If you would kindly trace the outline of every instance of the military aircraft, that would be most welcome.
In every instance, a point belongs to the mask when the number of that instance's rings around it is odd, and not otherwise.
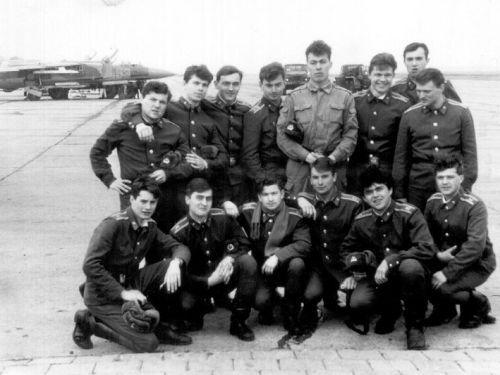
[[[120,99],[134,98],[142,88],[146,80],[167,77],[175,74],[165,70],[149,68],[139,64],[123,63],[114,65],[113,60],[117,52],[116,50],[110,57],[106,57],[99,61],[85,60],[87,61],[66,62],[47,64],[32,60],[28,61],[18,59],[4,60],[0,66],[0,90],[8,92],[18,89],[24,88],[26,99],[31,100],[39,100],[44,93],[57,100],[68,98],[69,89],[102,89],[101,98],[114,98],[117,94]]]

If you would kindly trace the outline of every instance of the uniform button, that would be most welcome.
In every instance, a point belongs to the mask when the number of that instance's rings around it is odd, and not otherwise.
[[[448,210],[449,208],[448,204],[447,206],[446,204],[445,209]]]
[[[370,144],[372,144],[373,146],[374,142],[373,140],[372,140],[370,140]]]
[[[137,256],[134,256],[134,259],[137,260],[138,259]]]
[[[153,154],[154,152],[153,148],[152,150],[151,148],[149,151],[150,154]]]
[[[439,113],[435,110],[434,113],[436,115]]]
[[[206,255],[210,255],[210,251],[208,249],[206,252]]]
[[[449,237],[449,233],[447,231],[445,234],[445,237]]]
[[[372,113],[375,115],[377,115],[377,112],[375,111]]]
[[[193,132],[192,137],[195,138],[196,136],[195,132],[194,134]]]
[[[209,259],[207,263],[208,265],[212,265],[210,264],[212,263]]]
[[[434,139],[438,139],[438,135],[434,135],[433,137]]]
[[[434,152],[436,152],[440,151],[439,150],[438,146],[437,148],[436,146],[434,150],[436,151]]]
[[[386,236],[385,232],[383,235],[384,239]]]
[[[375,127],[373,126],[370,128],[373,130],[375,130]]]
[[[325,247],[327,247],[327,243],[325,243],[327,242],[323,243],[323,247],[327,248]]]
[[[150,166],[153,167],[154,167],[154,163],[150,163]]]
[[[325,229],[323,229],[323,233],[325,233],[326,235],[327,231],[326,229]]]
[[[434,127],[437,127],[438,125],[437,121],[436,123],[435,121],[433,124]]]
[[[204,241],[205,242],[209,241],[208,240],[205,236]]]
[[[195,123],[194,119],[193,121],[192,119],[191,124],[194,125]]]
[[[267,232],[269,236],[271,233],[271,231],[270,231]]]
[[[373,156],[373,154],[369,154],[369,158],[372,158]]]
[[[326,257],[325,255],[325,260],[328,261],[330,261],[330,257],[327,255]]]
[[[327,220],[327,216],[325,216],[327,215],[323,216],[323,220]]]
[[[233,115],[230,115],[231,120],[233,117]]]
[[[137,242],[137,246],[141,245],[140,244],[140,242]]]
[[[191,148],[195,151],[196,151],[196,147],[194,146]]]
[[[387,247],[385,250],[387,252],[391,251],[389,250],[391,249]]]
[[[272,223],[273,221],[272,217],[270,220],[269,218],[269,222]]]
[[[449,221],[446,219],[444,219],[444,222],[447,223]]]

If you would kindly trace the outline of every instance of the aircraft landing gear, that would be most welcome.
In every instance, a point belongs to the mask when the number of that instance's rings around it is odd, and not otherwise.
[[[48,92],[52,99],[57,100],[69,99],[68,98],[69,89],[59,88],[52,88],[48,90]]]

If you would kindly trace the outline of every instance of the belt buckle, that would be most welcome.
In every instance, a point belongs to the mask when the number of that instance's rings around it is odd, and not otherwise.
[[[236,165],[236,158],[231,156],[229,159],[229,164],[231,167],[235,165]]]
[[[379,157],[377,156],[370,156],[369,159],[369,164],[370,166],[374,166],[378,167],[379,165]]]

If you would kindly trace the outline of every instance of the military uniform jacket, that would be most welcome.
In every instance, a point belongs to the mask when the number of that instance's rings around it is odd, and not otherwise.
[[[139,265],[144,258],[149,265],[167,258],[179,258],[189,263],[190,255],[188,248],[159,230],[154,220],[150,220],[144,228],[139,226],[130,207],[103,220],[92,235],[83,265],[83,270],[86,276],[84,299],[86,305],[100,305],[121,303],[121,292],[125,289],[138,289],[137,280],[139,269]]]
[[[385,164],[390,171],[392,167],[397,136],[402,115],[411,105],[408,99],[400,94],[389,91],[382,100],[374,96],[370,90],[356,93],[354,95],[358,125],[358,138],[355,150],[350,159],[350,164],[358,165],[361,164],[366,165],[372,157],[378,157],[380,164]]]
[[[408,76],[407,78],[396,81],[391,89],[393,91],[402,95],[406,97],[410,100],[411,104],[415,104],[419,102],[418,96],[416,92],[416,85]],[[445,97],[456,101],[461,103],[461,100],[459,96],[450,81],[445,81],[443,93]]]
[[[476,195],[466,193],[462,188],[450,201],[445,202],[442,193],[436,193],[428,199],[425,211],[425,217],[428,223],[431,233],[438,248],[443,251],[453,246],[457,246],[455,258],[445,265],[442,271],[449,282],[457,281],[463,273],[474,267],[478,267],[488,273],[492,273],[496,266],[495,255],[488,235],[487,222],[487,211],[484,203]]]
[[[188,178],[193,173],[193,169],[183,160],[174,168],[159,168],[166,154],[171,151],[179,151],[183,159],[189,150],[186,139],[179,126],[169,121],[162,119],[152,126],[154,138],[153,142],[144,142],[139,139],[135,129],[136,125],[145,122],[138,112],[128,122],[115,120],[96,141],[90,152],[91,167],[97,176],[108,188],[115,179],[110,165],[106,158],[117,148],[122,178],[132,180],[144,174],[148,174],[156,170],[161,169],[165,171],[167,179],[181,179]]]
[[[345,162],[354,150],[357,138],[358,127],[353,96],[349,91],[330,83],[322,87],[317,87],[313,82],[309,82],[295,89],[285,98],[278,121],[277,143],[280,148],[288,157],[298,161],[304,161],[310,152],[317,152],[326,156],[332,155],[339,162]],[[293,120],[297,121],[304,130],[304,139],[301,145],[285,135],[285,127]]]
[[[367,250],[371,250],[375,255],[378,263],[386,260],[390,268],[396,267],[403,259],[416,259],[424,262],[432,260],[436,252],[436,248],[426,222],[422,213],[415,206],[392,201],[385,213],[381,216],[376,215],[372,209],[365,210],[356,217],[352,227],[341,246],[342,260],[350,253]]]
[[[212,208],[205,223],[201,224],[192,219],[189,215],[183,218],[174,225],[170,232],[173,238],[187,246],[191,253],[191,260],[186,271],[194,281],[196,287],[204,289],[208,289],[208,278],[216,268],[220,261],[227,256],[236,257],[250,252],[250,242],[246,234],[236,220],[226,214],[222,209]]]
[[[312,257],[314,266],[320,269],[325,269],[330,272],[334,270],[342,270],[344,266],[344,260],[341,254],[340,248],[353,223],[356,216],[362,212],[362,201],[357,196],[342,193],[338,193],[329,200],[325,202],[319,199],[316,195],[303,192],[299,196],[307,199],[315,206],[317,214],[316,219],[310,223],[313,247]]]
[[[293,258],[307,258],[310,252],[311,244],[310,230],[305,220],[297,209],[285,206],[288,210],[288,222],[283,239],[278,248],[273,249],[271,253],[265,255],[265,247],[275,223],[275,219],[278,214],[270,216],[263,212],[261,216],[260,233],[260,237],[258,241],[252,241],[252,254],[259,265],[262,265],[269,256],[275,255],[278,257],[280,264],[288,261]],[[243,205],[240,210],[242,214],[240,219],[245,230],[250,234],[253,213],[257,205],[254,201]]]
[[[287,157],[278,147],[276,139],[277,130],[276,128],[279,115],[279,106],[277,106],[264,97],[245,114],[244,121],[244,129],[242,153],[242,161],[248,172],[251,179],[258,181],[265,179],[265,168],[286,168]]]
[[[469,109],[460,103],[446,99],[442,107],[436,110],[432,110],[420,103],[411,107],[403,114],[398,135],[393,165],[394,193],[396,198],[407,197],[407,190],[409,185],[423,189],[433,189],[435,185],[434,176],[434,161],[437,156],[454,154],[460,156],[464,162],[464,180],[463,185],[466,190],[470,191],[477,178],[477,172],[478,168],[476,140],[473,120]]]

